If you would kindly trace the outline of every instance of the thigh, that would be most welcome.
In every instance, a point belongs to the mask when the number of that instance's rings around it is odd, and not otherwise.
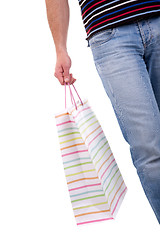
[[[145,50],[145,61],[149,75],[153,89],[155,96],[159,109],[160,111],[160,16],[156,16],[158,17],[153,17],[148,19],[148,23],[150,28],[151,34],[151,40],[147,46]]]
[[[94,45],[96,42],[96,37],[95,37],[93,47],[91,41],[90,45],[93,55],[95,65],[105,90],[110,99],[125,140],[129,143],[131,152],[133,156],[134,164],[137,168],[141,163],[137,163],[138,159],[144,160],[142,166],[147,158],[148,161],[150,155],[146,156],[152,147],[153,152],[158,145],[159,153],[160,155],[160,115],[156,100],[154,95],[149,76],[143,57],[144,50],[143,45],[135,24],[123,26],[115,29],[114,37],[110,38],[110,40],[101,44]]]

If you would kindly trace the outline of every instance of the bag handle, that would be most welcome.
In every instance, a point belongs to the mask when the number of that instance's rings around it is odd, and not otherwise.
[[[69,83],[67,83],[67,84],[69,87],[71,99],[72,105],[73,103],[73,101],[76,109],[77,111],[77,107],[76,102],[73,95],[71,88]],[[78,97],[79,97],[80,100],[82,105],[83,105],[83,103],[74,85],[72,84],[74,83],[70,84],[73,85],[75,92],[76,92]],[[65,83],[65,107],[66,109],[66,81]]]

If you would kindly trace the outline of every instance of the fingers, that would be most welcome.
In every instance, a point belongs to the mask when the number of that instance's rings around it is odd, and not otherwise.
[[[70,74],[66,77],[65,75],[64,77],[64,72],[62,72],[58,71],[60,72],[55,72],[54,75],[59,81],[62,86],[63,84],[64,86],[65,82],[70,84],[70,85],[74,83],[76,80],[73,76],[74,75]]]
[[[71,85],[77,80],[72,76],[74,75],[70,74],[70,79],[69,84]]]
[[[61,85],[64,85],[64,80],[63,76],[59,75],[61,74],[56,74],[56,72],[54,75],[59,81]]]
[[[64,80],[65,82],[71,84],[72,78],[70,73],[69,72],[69,68],[68,67],[64,67],[63,70],[65,71],[63,72]]]
[[[71,84],[73,84],[76,80],[71,73],[69,73],[71,65],[71,61],[68,55],[63,55],[63,58],[61,55],[58,59],[56,64],[54,76],[58,79],[61,85],[63,85],[66,83],[64,82]]]

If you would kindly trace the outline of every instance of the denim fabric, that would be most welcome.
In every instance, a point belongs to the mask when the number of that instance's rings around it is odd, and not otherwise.
[[[99,32],[91,37],[88,41],[88,45],[92,52],[95,65],[105,90],[111,102],[121,130],[125,140],[128,142],[132,159],[146,196],[154,212],[159,224],[160,224],[160,16],[154,16],[127,24]]]

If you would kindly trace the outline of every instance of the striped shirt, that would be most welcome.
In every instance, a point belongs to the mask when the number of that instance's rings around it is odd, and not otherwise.
[[[160,0],[159,1],[147,0],[141,1],[143,0],[78,0],[81,12],[81,14],[83,22],[87,35],[86,40],[87,40],[96,33],[103,30],[119,26],[123,24],[130,23],[136,20],[139,20],[143,18],[158,15],[160,15]]]

